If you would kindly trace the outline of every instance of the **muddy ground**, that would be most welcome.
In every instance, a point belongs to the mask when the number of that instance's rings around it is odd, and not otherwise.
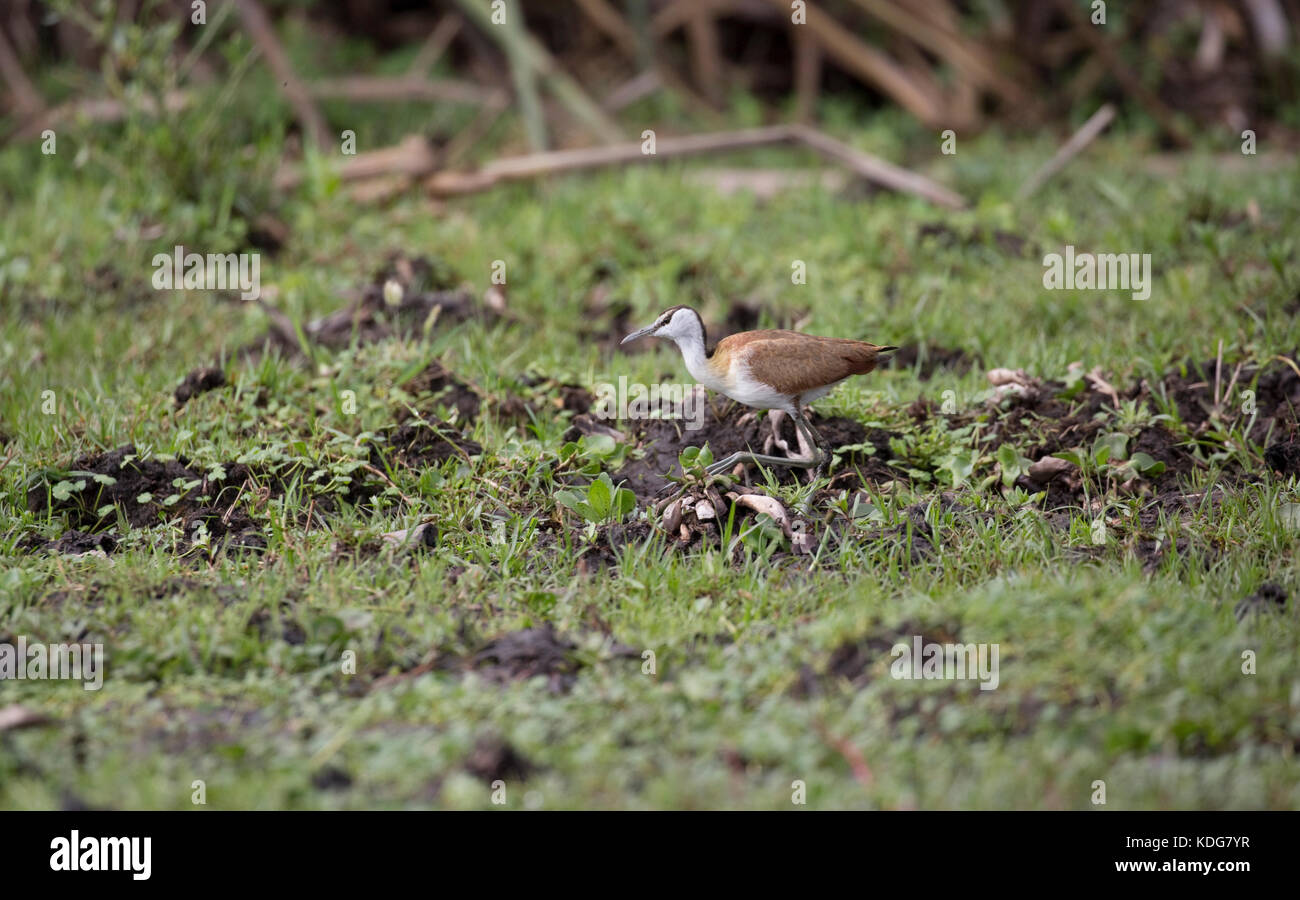
[[[1159,377],[1115,388],[1098,377],[1073,386],[1017,373],[984,404],[945,415],[923,395],[905,410],[913,428],[979,428],[981,453],[994,455],[1007,444],[1033,464],[1070,450],[1088,450],[1100,435],[1116,430],[1114,407],[1132,401],[1154,407],[1166,397],[1194,438],[1182,441],[1166,424],[1155,420],[1135,431],[1126,454],[1143,453],[1164,469],[1121,487],[1148,500],[1148,510],[1176,510],[1189,504],[1183,486],[1192,472],[1208,469],[1207,454],[1221,448],[1229,428],[1244,428],[1251,441],[1264,446],[1263,463],[1281,475],[1300,474],[1300,374],[1290,361],[1277,358],[1260,363],[1187,361]],[[595,573],[615,563],[619,547],[649,539],[679,481],[681,452],[707,443],[715,460],[744,449],[773,453],[768,419],[718,395],[710,395],[701,429],[689,430],[682,419],[603,422],[592,413],[593,397],[584,387],[533,374],[519,375],[515,388],[492,395],[435,360],[401,386],[412,402],[393,408],[393,422],[371,443],[369,472],[358,472],[346,494],[313,499],[314,526],[341,503],[362,504],[385,489],[384,473],[400,467],[418,471],[454,459],[470,462],[485,450],[466,433],[485,414],[514,424],[556,415],[570,417],[565,442],[590,434],[608,434],[636,450],[612,476],[652,512],[651,521],[605,525],[582,555],[581,568]],[[27,536],[19,550],[67,554],[114,553],[123,531],[179,522],[183,531],[182,553],[259,552],[267,548],[264,500],[281,494],[294,479],[307,484],[311,471],[260,471],[233,461],[202,470],[184,457],[140,460],[135,447],[127,445],[55,467],[28,488],[27,509],[63,521],[66,531],[50,540]],[[393,255],[344,309],[304,327],[305,339],[326,348],[386,339],[477,317],[507,317],[506,307],[465,294],[456,273],[441,261]],[[788,513],[785,538],[796,551],[829,526],[839,537],[849,529],[844,515],[827,512],[837,499],[868,489],[876,490],[939,474],[923,460],[899,458],[907,429],[890,430],[814,413],[811,421],[838,455],[834,475],[808,508]],[[738,496],[764,497],[750,470],[740,480],[713,487],[697,484],[671,516],[668,540],[682,550],[713,534],[733,512],[741,522],[756,520],[763,501],[736,504]],[[1068,513],[1116,486],[1088,480],[1075,466],[1058,465],[1047,473],[1021,473],[1013,485],[1039,497],[1054,524],[1068,524]],[[961,349],[921,344],[901,349],[889,364],[914,369],[923,381],[941,371],[963,374],[983,361]],[[625,308],[597,295],[586,327],[612,347],[637,326]],[[907,541],[913,562],[929,556],[935,536],[922,507],[907,511],[908,523],[865,535]],[[201,366],[184,377],[174,395],[178,406],[202,393],[231,386],[227,372],[219,367]],[[947,230],[921,229],[924,240],[986,242],[1013,255],[1026,249],[1009,234],[959,236]],[[273,318],[256,352],[274,346],[295,359],[304,353],[299,339]],[[731,307],[719,333],[748,329],[771,318],[760,309],[739,302]],[[784,485],[807,478],[799,469],[773,469]],[[1219,463],[1225,479],[1247,477],[1232,459]],[[567,520],[543,517],[543,544]],[[787,418],[780,436],[797,452],[795,428]],[[523,658],[507,643],[501,667]],[[1153,545],[1152,560],[1172,549]]]

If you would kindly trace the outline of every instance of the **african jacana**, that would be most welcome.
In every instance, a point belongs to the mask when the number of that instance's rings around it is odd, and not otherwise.
[[[786,458],[740,451],[708,467],[711,474],[727,471],[741,462],[823,470],[830,459],[829,449],[803,413],[804,406],[823,396],[850,376],[869,373],[876,368],[878,354],[898,349],[855,340],[816,336],[785,330],[760,330],[737,333],[723,339],[711,350],[706,350],[706,331],[698,312],[687,306],[677,306],[664,311],[653,324],[623,338],[622,345],[647,335],[674,340],[692,377],[705,386],[743,404],[758,409],[779,410],[791,416],[799,432],[811,440],[814,449],[810,458]]]

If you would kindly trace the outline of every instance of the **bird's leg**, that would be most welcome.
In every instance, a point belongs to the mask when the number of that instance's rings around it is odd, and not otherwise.
[[[764,453],[770,454],[774,447],[779,448],[786,456],[790,456],[790,449],[786,441],[781,438],[781,424],[786,415],[785,411],[778,409],[771,409],[768,413],[768,419],[771,424],[772,431],[764,444]]]
[[[807,469],[816,469],[818,474],[822,474],[830,457],[823,440],[812,427],[797,405],[792,410],[783,411],[794,419],[797,433],[802,432],[800,439],[801,450],[807,447],[806,439],[812,443],[811,452],[806,456],[793,456],[783,457],[745,452],[735,453],[720,461],[712,464],[707,468],[708,474],[717,474],[728,471],[740,463]]]
[[[796,434],[799,446],[799,457],[808,457],[815,456],[814,447],[810,442],[805,430],[796,426]],[[805,422],[809,430],[811,430],[810,423]]]
[[[813,469],[814,479],[824,476],[832,455],[830,449],[825,440],[813,427],[801,409],[796,403],[793,416],[797,430],[804,433],[812,441],[814,448],[811,458],[806,467]],[[801,449],[805,446],[801,438]]]
[[[817,464],[815,459],[803,459],[745,452],[738,452],[708,466],[706,471],[710,474],[720,474],[729,471],[739,464],[757,464],[765,466],[781,466],[789,468],[810,468]]]

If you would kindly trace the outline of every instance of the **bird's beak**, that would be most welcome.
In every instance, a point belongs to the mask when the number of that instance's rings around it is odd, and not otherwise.
[[[649,335],[655,331],[655,326],[653,325],[627,335],[620,343],[621,346],[640,338]]]

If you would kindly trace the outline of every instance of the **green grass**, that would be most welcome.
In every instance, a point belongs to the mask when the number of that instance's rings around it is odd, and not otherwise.
[[[217,208],[239,214],[245,177],[229,170],[236,202],[223,205],[209,193],[146,208],[127,191],[175,191],[178,176],[148,170],[150,133],[72,132],[52,158],[28,148],[4,150],[0,176],[15,196],[0,224],[0,455],[13,452],[0,477],[0,636],[104,642],[109,667],[102,691],[51,681],[6,682],[0,697],[52,717],[54,725],[0,734],[0,807],[190,807],[196,779],[215,808],[493,807],[489,785],[466,769],[477,743],[499,738],[530,762],[531,774],[507,786],[509,808],[791,808],[792,783],[804,782],[808,808],[1092,808],[1093,781],[1106,781],[1108,808],[1298,808],[1300,630],[1294,607],[1236,622],[1233,605],[1268,581],[1297,593],[1297,482],[1268,472],[1233,411],[1218,444],[1153,404],[1107,416],[1106,430],[1136,430],[1157,413],[1208,462],[1182,488],[1205,497],[1157,510],[1148,497],[1109,497],[1118,526],[1096,547],[1083,508],[1050,509],[981,482],[1000,471],[972,434],[939,416],[918,424],[908,406],[950,392],[962,414],[976,416],[989,391],[983,370],[1003,366],[1062,381],[1075,360],[1122,388],[1193,360],[1262,361],[1300,348],[1294,235],[1300,222],[1295,165],[1219,167],[1210,135],[1175,178],[1143,173],[1150,142],[1138,131],[1102,140],[1029,202],[1015,202],[1014,190],[1051,151],[1053,140],[965,139],[954,158],[886,115],[867,128],[837,130],[858,146],[918,165],[978,202],[956,215],[895,195],[793,190],[766,201],[701,189],[684,174],[717,162],[647,166],[511,187],[433,207],[413,195],[386,207],[356,206],[323,174],[278,207],[291,241],[261,268],[274,302],[298,322],[338,309],[395,251],[442,260],[480,296],[496,259],[507,263],[509,320],[496,324],[439,322],[426,336],[314,352],[310,363],[234,356],[268,326],[262,310],[209,292],[153,292],[150,258],[178,242],[219,253],[241,246],[243,228],[204,225]],[[491,398],[519,392],[528,373],[577,383],[686,377],[675,353],[612,354],[581,334],[586,299],[603,277],[611,300],[631,303],[638,324],[681,302],[720,322],[733,302],[752,302],[774,320],[805,312],[810,333],[959,348],[983,360],[968,373],[884,370],[848,383],[816,408],[898,432],[904,463],[932,480],[870,493],[871,510],[808,560],[747,537],[732,556],[716,549],[674,550],[660,534],[616,548],[611,568],[590,571],[587,530],[555,497],[592,473],[561,454],[568,417],[546,402],[530,424],[483,415],[466,430],[484,454],[421,470],[392,466],[388,485],[363,470],[369,436],[400,420],[413,401],[399,386],[435,358]],[[263,554],[190,555],[178,520],[126,530],[109,560],[21,552],[20,539],[63,534],[64,516],[27,511],[27,486],[45,471],[130,442],[151,459],[182,454],[196,470],[243,460],[258,471],[245,499],[269,546]],[[873,648],[849,679],[827,672],[838,647],[907,638],[923,629],[1000,645],[1000,687],[984,693],[971,681],[913,682],[889,678],[890,654]],[[542,678],[503,684],[441,664],[476,652],[490,637],[546,622],[575,642],[576,680],[558,694]],[[1122,292],[1044,291],[1041,253],[1078,249],[1153,254],[1154,290],[1145,303]],[[381,533],[436,520],[441,544],[422,556],[371,550]],[[184,373],[220,357],[233,384],[175,407],[171,394]],[[914,560],[897,532],[918,504],[938,534],[934,554]],[[791,150],[728,157],[726,165],[815,165]],[[970,482],[955,486],[940,461],[975,448]],[[125,186],[75,157],[80,144],[127,171]],[[1036,247],[1020,256],[973,236],[1003,229]],[[339,500],[355,478],[383,490],[371,506]],[[1159,539],[1179,547],[1145,568],[1138,542]],[[923,225],[942,222],[967,241],[922,237]],[[312,777],[335,767],[352,783],[326,790]],[[791,261],[807,262],[808,284],[791,284]],[[1257,674],[1242,674],[1242,651],[1255,652]],[[1230,224],[1254,201],[1260,220]],[[779,487],[792,504],[809,488]],[[854,772],[853,746],[871,773]]]

